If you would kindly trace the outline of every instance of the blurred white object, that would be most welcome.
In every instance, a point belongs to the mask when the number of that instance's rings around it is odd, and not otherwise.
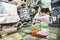
[[[3,11],[7,11],[2,14],[1,12],[0,15],[0,24],[5,23],[11,23],[18,22],[20,20],[18,15],[17,12],[17,6],[15,5],[2,2],[0,3],[4,6],[5,10]]]
[[[36,22],[40,22],[42,24],[40,25],[47,26],[48,26],[49,22],[49,15],[43,16],[40,14],[40,15],[37,13],[34,18],[33,21]]]
[[[47,28],[43,29],[41,31],[37,32],[37,34],[48,35],[49,35],[49,29]]]

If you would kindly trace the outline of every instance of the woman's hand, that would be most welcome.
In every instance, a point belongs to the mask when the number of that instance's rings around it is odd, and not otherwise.
[[[39,14],[41,9],[41,8],[39,6],[38,11]]]

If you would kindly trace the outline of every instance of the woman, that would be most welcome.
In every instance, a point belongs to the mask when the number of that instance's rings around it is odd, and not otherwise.
[[[39,31],[32,31],[32,35],[35,36],[46,38],[49,34],[48,23],[49,25],[49,15],[46,13],[49,13],[49,9],[47,8],[42,8],[40,12],[41,12],[41,16],[35,16],[35,20],[36,19],[41,21],[39,26],[39,30],[38,28]]]

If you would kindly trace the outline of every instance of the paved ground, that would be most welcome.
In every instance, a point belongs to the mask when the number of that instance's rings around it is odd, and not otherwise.
[[[19,33],[16,35],[20,35],[21,39],[24,40],[49,40],[47,39],[35,37],[30,34],[29,34],[32,30],[36,30],[37,28],[38,27],[26,26],[28,27],[23,27],[15,33]],[[58,28],[50,27],[50,31],[57,34],[58,30]],[[52,34],[54,38],[56,36]],[[54,40],[56,39],[52,39],[50,40]],[[2,39],[0,39],[0,40],[4,40]]]

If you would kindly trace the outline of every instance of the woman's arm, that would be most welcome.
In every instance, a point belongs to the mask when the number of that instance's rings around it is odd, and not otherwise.
[[[45,16],[37,16],[33,19],[42,20],[40,19],[45,19],[47,17]]]

